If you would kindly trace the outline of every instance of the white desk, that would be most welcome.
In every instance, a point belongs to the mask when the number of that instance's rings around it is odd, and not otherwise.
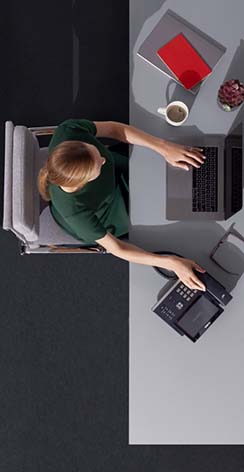
[[[244,347],[244,317],[243,308],[244,276],[232,291],[234,298],[221,317],[196,344],[178,335],[150,310],[158,294],[165,282],[151,267],[130,264],[130,370],[129,393],[129,444],[244,444],[243,369]],[[242,0],[227,1],[219,0],[180,0],[164,1],[130,0],[130,60],[131,72],[130,123],[135,126],[155,135],[169,138],[178,135],[183,137],[197,132],[226,134],[240,115],[239,111],[225,113],[217,106],[216,97],[219,86],[226,78],[239,78],[244,81],[244,63],[239,60],[244,53],[244,46],[240,41],[244,34],[244,4]],[[244,209],[226,222],[214,223],[167,222],[165,218],[165,165],[161,157],[146,148],[135,146],[132,152],[130,163],[131,227],[130,237],[137,244],[149,250],[169,250],[179,252],[196,260],[214,275],[219,275],[206,256],[227,227],[234,221],[238,230],[244,234]],[[173,98],[185,101],[191,106],[190,116],[185,126],[178,129],[168,126],[156,111],[158,107],[165,104],[169,78],[136,56],[136,51],[168,7],[225,46],[227,50],[214,72],[202,87],[195,98],[181,87],[172,83]],[[221,273],[222,282],[228,284],[225,274]]]

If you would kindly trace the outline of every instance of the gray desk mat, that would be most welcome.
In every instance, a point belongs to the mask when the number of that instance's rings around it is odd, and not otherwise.
[[[165,74],[174,79],[178,83],[180,83],[164,62],[159,58],[156,52],[160,47],[172,39],[178,34],[182,32],[203,58],[213,70],[227,49],[216,41],[179,16],[171,10],[167,10],[156,26],[142,44],[137,52],[138,56],[145,60]],[[195,95],[198,91],[207,78],[190,90]]]

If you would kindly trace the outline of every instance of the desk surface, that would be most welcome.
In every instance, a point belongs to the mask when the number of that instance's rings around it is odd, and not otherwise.
[[[244,276],[232,291],[234,298],[223,314],[201,339],[195,344],[179,336],[153,313],[151,308],[165,282],[150,266],[130,264],[130,371],[129,394],[129,444],[244,444],[244,422],[242,361],[244,352],[244,328],[243,305]],[[168,139],[179,136],[184,143],[184,136],[205,133],[215,133],[226,134],[234,124],[239,122],[243,109],[228,113],[223,112],[217,105],[216,96],[220,84],[227,78],[244,78],[243,54],[244,46],[241,40],[244,32],[243,26],[244,4],[242,0],[231,2],[219,0],[183,0],[161,1],[130,0],[130,68],[131,72],[130,123],[156,136]],[[130,237],[134,243],[148,250],[168,250],[182,253],[196,260],[226,285],[228,281],[224,273],[219,273],[206,256],[227,227],[234,221],[239,231],[244,235],[244,209],[226,222],[208,222],[198,223],[165,221],[165,164],[160,156],[144,147],[135,146],[132,150],[130,161],[130,194],[131,224]],[[214,72],[203,85],[197,95],[193,96],[136,55],[138,48],[164,13],[169,8],[221,43],[227,50]],[[174,128],[165,123],[155,110],[169,101],[169,97],[185,101],[191,109],[189,118],[184,127]]]

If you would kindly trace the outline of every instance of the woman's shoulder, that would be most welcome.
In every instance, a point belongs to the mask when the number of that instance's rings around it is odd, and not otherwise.
[[[94,123],[90,120],[86,119],[77,119],[68,119],[60,123],[56,129],[49,144],[48,149],[49,153],[59,144],[64,141],[69,140],[79,140],[92,143],[96,141],[95,134],[96,136],[96,127]]]
[[[95,136],[97,132],[96,126],[94,122],[90,120],[85,118],[81,119],[75,118],[71,118],[64,121],[60,124],[60,126],[72,129],[77,129],[83,131],[85,131]]]

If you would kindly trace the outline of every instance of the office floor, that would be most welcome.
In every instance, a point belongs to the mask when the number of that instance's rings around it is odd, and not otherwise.
[[[156,471],[242,471],[243,448],[207,447],[137,447],[128,445],[128,264],[111,256],[75,255],[20,256],[15,236],[0,230],[1,269],[0,289],[1,299],[0,332],[0,469],[5,472],[62,472]],[[81,116],[96,120],[110,119],[128,122],[128,66],[129,8],[124,2],[119,5],[109,0],[104,5],[100,2],[43,1],[37,13],[36,5],[29,1],[22,3],[13,0],[6,3],[1,16],[2,49],[1,102],[1,190],[3,182],[4,121],[9,119],[18,124],[34,125],[55,124],[68,117]],[[120,50],[120,61],[114,62],[114,49]]]

